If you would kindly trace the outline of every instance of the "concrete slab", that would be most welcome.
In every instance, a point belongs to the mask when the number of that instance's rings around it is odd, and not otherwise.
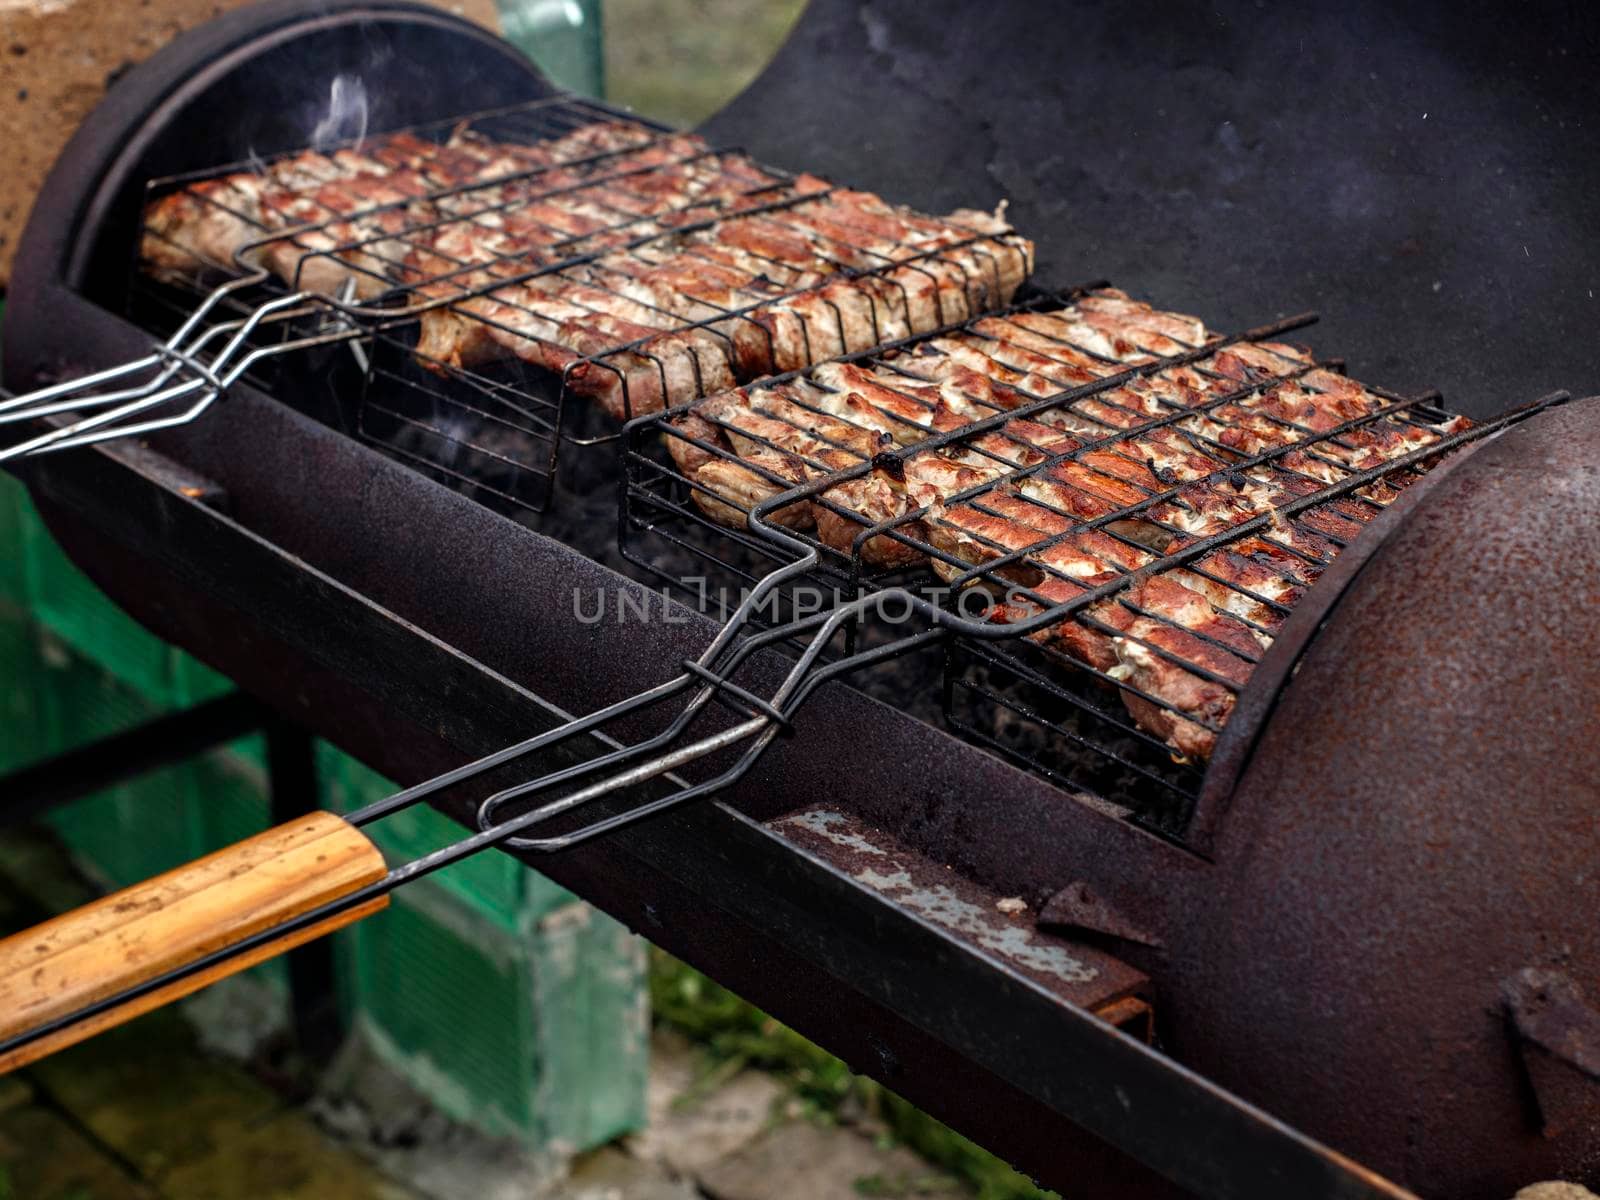
[[[693,1184],[669,1175],[660,1165],[639,1160],[614,1147],[606,1147],[587,1156],[575,1163],[568,1180],[545,1200],[701,1200],[701,1194]]]
[[[679,1175],[690,1175],[734,1153],[755,1140],[772,1121],[775,1107],[784,1094],[782,1086],[770,1076],[747,1070],[701,1096],[691,1094],[703,1072],[701,1054],[681,1038],[657,1036],[652,1046],[652,1067],[647,1092],[648,1126],[625,1142],[629,1153],[642,1160],[663,1164]]]
[[[57,1114],[36,1105],[25,1105],[0,1113],[0,1195],[30,1200],[157,1200],[154,1190],[128,1176],[115,1161]]]
[[[899,1147],[883,1149],[866,1139],[836,1128],[820,1128],[808,1122],[795,1122],[776,1128],[740,1152],[703,1170],[697,1177],[702,1190],[715,1200],[853,1200],[864,1197],[916,1197],[920,1200],[970,1200],[971,1193],[937,1172],[911,1151]]]
[[[207,1156],[242,1139],[286,1107],[284,1099],[232,1064],[201,1054],[189,1028],[176,1011],[160,1010],[39,1062],[28,1072],[36,1087],[83,1128],[130,1164],[142,1177],[159,1183],[171,1169]]]
[[[416,1200],[416,1194],[383,1176],[327,1139],[305,1115],[290,1111],[227,1142],[210,1155],[173,1168],[161,1179],[162,1200]]]

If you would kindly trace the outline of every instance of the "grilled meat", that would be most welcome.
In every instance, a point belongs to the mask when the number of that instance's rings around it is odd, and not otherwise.
[[[627,122],[604,122],[529,147],[497,143],[460,128],[442,145],[402,133],[329,154],[306,153],[190,185],[149,205],[143,253],[148,270],[165,277],[192,277],[205,268],[264,267],[297,288],[334,295],[351,283],[362,300],[402,286],[423,306],[418,353],[424,363],[445,371],[514,356],[561,374],[566,386],[620,418],[682,403],[763,374],[793,370],[962,320],[1007,302],[1032,268],[1032,247],[998,215],[961,211],[945,218],[927,217],[811,176],[779,176],[737,153],[714,153],[695,135],[662,135]]]
[[[495,144],[459,129],[442,145],[405,133],[381,136],[362,146],[323,153],[309,151],[190,184],[158,198],[146,207],[141,257],[148,270],[160,277],[186,279],[205,269],[266,266],[288,282],[314,290],[335,289],[352,276],[365,295],[377,294],[390,284],[409,249],[390,254],[365,244],[345,257],[346,271],[328,252],[353,242],[385,238],[403,229],[439,219],[439,209],[430,203],[420,215],[406,212],[408,202],[456,188],[454,204],[493,207],[511,190],[562,166],[603,173],[614,158],[647,145],[653,132],[627,121],[586,125],[564,136],[528,147]],[[325,262],[311,263],[314,256],[329,256]]]
[[[715,391],[728,380],[789,371],[954,322],[1008,301],[1031,268],[1031,245],[992,217],[971,228],[891,208],[875,197],[827,186],[803,176],[785,191],[784,206],[758,215],[733,216],[702,229],[673,233],[472,297],[423,318],[422,353],[448,366],[468,366],[509,353],[544,366],[558,362],[572,391],[592,397],[619,419],[676,405]],[[594,324],[627,312],[633,337],[617,331],[609,348],[588,336]],[[563,307],[580,288],[591,317],[573,317]],[[536,255],[520,263],[536,270]]]
[[[740,409],[825,437],[836,458],[765,429],[763,450],[782,445],[805,460],[771,472],[762,497],[810,481],[809,509],[789,523],[832,550],[880,570],[925,562],[946,581],[981,584],[995,593],[994,620],[1029,624],[1030,639],[1115,683],[1136,728],[1180,758],[1206,760],[1240,690],[1294,605],[1335,556],[1427,466],[1422,461],[1330,498],[1325,490],[1433,445],[1469,425],[1462,417],[1440,422],[1413,414],[1410,406],[1315,365],[1306,351],[1274,342],[1224,344],[1195,319],[1156,311],[1108,288],[1057,310],[980,318],[961,330],[863,361],[827,364],[777,386],[752,388],[696,406],[673,423],[684,433],[701,426],[708,407],[732,426],[752,421]],[[722,436],[711,455],[673,436],[667,439],[702,508],[722,522],[742,526],[750,508],[725,480],[730,465],[750,462],[736,436]],[[827,485],[833,463],[845,464],[850,476]],[[1180,554],[1183,566],[1159,565]]]

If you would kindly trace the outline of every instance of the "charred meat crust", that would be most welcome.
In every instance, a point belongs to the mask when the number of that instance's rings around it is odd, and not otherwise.
[[[496,143],[462,127],[440,144],[402,133],[326,154],[308,152],[187,186],[148,205],[142,255],[147,271],[166,278],[193,277],[208,269],[265,268],[296,288],[336,295],[351,284],[361,300],[401,287],[422,305],[418,352],[424,364],[445,372],[513,356],[562,375],[568,390],[592,398],[617,419],[678,405],[768,373],[792,370],[961,321],[1008,302],[1032,269],[1032,247],[998,215],[963,210],[946,218],[927,216],[812,176],[777,175],[738,153],[716,152],[692,134],[663,135],[626,121],[593,123],[531,146]]]
[[[1015,624],[1119,581],[1121,589],[1028,635],[1036,643],[1093,670],[1117,687],[1132,721],[1182,759],[1206,761],[1242,687],[1294,605],[1330,562],[1424,467],[1408,468],[1284,518],[1281,507],[1432,444],[1470,425],[1462,417],[1430,422],[1335,372],[1315,367],[1307,350],[1277,343],[1238,343],[939,448],[919,448],[931,435],[962,428],[1141,363],[1204,348],[1218,339],[1195,318],[1160,311],[1105,288],[1054,311],[985,316],[964,329],[864,361],[826,364],[782,384],[758,385],[708,399],[675,420],[667,442],[702,508],[722,523],[744,526],[752,495],[761,499],[871,459],[873,468],[782,511],[789,527],[811,531],[824,547],[876,571],[925,564],[945,580],[976,582],[997,593],[993,619]],[[1178,567],[1159,568],[1159,558],[1263,516],[1268,525]],[[729,468],[762,471],[761,487],[728,487]],[[1149,429],[1148,421],[1203,405],[1205,409]],[[892,469],[877,465],[873,449],[893,448]],[[699,435],[717,448],[708,454],[677,434]],[[776,448],[793,455],[780,469],[769,460]],[[863,536],[882,525],[904,536]]]

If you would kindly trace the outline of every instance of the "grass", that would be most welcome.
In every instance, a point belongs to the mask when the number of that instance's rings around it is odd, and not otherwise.
[[[685,126],[697,124],[729,101],[752,80],[780,45],[804,7],[804,0],[603,0],[606,82],[607,97],[648,116]]]
[[[981,1200],[1059,1200],[1056,1194],[1038,1189],[1025,1176],[874,1081],[852,1073],[844,1063],[714,982],[662,951],[652,950],[650,988],[655,1022],[679,1032],[703,1048],[708,1060],[707,1072],[691,1096],[704,1094],[748,1065],[775,1074],[787,1085],[806,1116],[823,1123],[855,1123],[882,1130],[885,1135],[915,1150],[937,1168],[968,1184]],[[872,1177],[858,1181],[857,1191],[864,1196],[911,1196],[934,1189],[935,1179],[889,1180]]]

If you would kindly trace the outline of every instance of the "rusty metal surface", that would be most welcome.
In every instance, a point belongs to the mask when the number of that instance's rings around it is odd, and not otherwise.
[[[1121,941],[1157,948],[1163,944],[1159,936],[1140,926],[1086,882],[1079,879],[1049,898],[1040,911],[1039,920],[1040,927],[1086,931]]]
[[[1503,984],[1503,993],[1509,1030],[1520,1053],[1544,1137],[1592,1137],[1600,1124],[1600,1012],[1571,977],[1561,971],[1523,968]]]
[[[1302,654],[1328,619],[1349,587],[1380,547],[1418,505],[1424,503],[1443,478],[1484,444],[1471,442],[1437,464],[1430,473],[1404,491],[1398,499],[1376,516],[1355,540],[1324,571],[1304,599],[1297,604],[1254,670],[1217,740],[1186,835],[1187,843],[1202,853],[1210,852],[1241,777],[1277,704],[1281,691],[1298,667]]]
[[[1451,470],[1375,552],[1310,645],[1281,695],[1218,832],[1211,890],[1160,979],[1175,1052],[1249,1096],[1270,1097],[1281,1113],[1428,1197],[1501,1199],[1535,1178],[1568,1178],[1600,1184],[1600,1138],[1593,1129],[1548,1139],[1530,1115],[1516,1051],[1506,1035],[1501,983],[1525,967],[1560,970],[1590,981],[1600,972],[1600,813],[1595,753],[1600,741],[1600,400],[1577,401],[1505,434]]]
[[[853,879],[955,935],[960,940],[1004,961],[1009,967],[1072,1004],[1093,1010],[1130,995],[1149,995],[1149,977],[1094,946],[1043,932],[1036,927],[1035,912],[1019,897],[1000,897],[846,813],[827,806],[789,815],[770,824],[790,841],[849,875]]]

